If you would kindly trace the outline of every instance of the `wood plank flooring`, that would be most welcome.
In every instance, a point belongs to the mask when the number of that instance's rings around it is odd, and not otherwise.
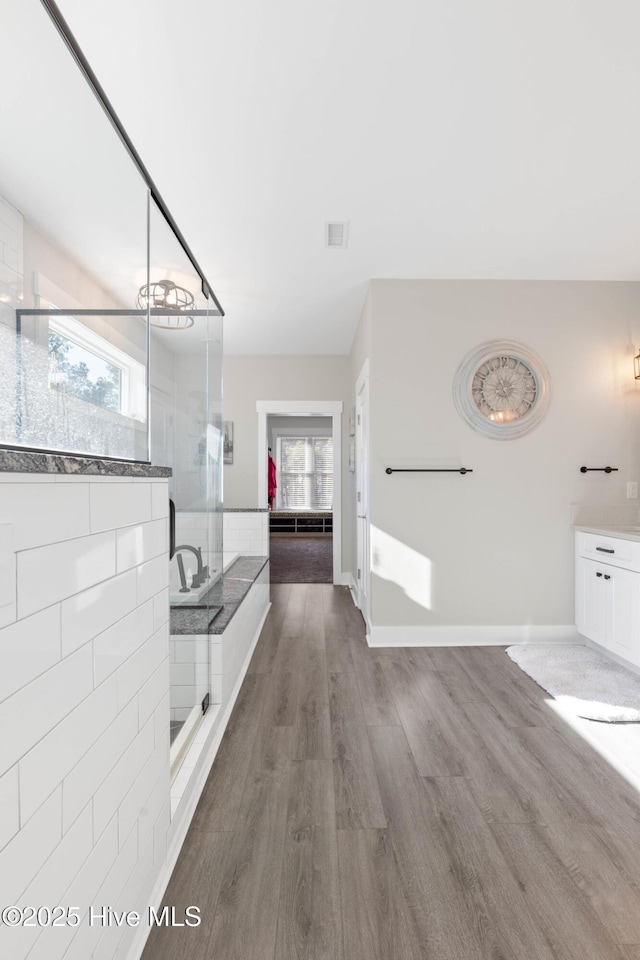
[[[180,910],[191,904],[201,907],[201,927],[153,929],[142,960],[444,960],[640,960],[640,793],[640,726],[567,722],[549,705],[547,695],[512,663],[501,648],[368,649],[361,618],[345,588],[316,584],[272,585],[272,606],[163,902]]]

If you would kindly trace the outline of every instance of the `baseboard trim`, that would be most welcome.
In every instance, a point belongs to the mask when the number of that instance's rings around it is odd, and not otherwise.
[[[563,643],[582,642],[575,626],[569,625],[534,625],[496,626],[456,625],[452,626],[393,626],[371,627],[367,634],[367,642],[370,647],[417,647],[448,646],[507,645],[529,643]]]
[[[334,576],[333,581],[334,585],[345,586],[349,587],[353,591],[355,591],[355,582],[352,574],[348,571],[342,571]]]
[[[261,618],[227,705],[216,727],[211,740],[205,747],[206,752],[186,805],[182,812],[180,825],[168,848],[164,867],[156,881],[148,905],[159,909],[195,812],[198,803],[219,748],[244,679],[271,605],[269,601]],[[138,934],[132,942],[126,955],[128,960],[140,960],[151,929],[140,925]]]

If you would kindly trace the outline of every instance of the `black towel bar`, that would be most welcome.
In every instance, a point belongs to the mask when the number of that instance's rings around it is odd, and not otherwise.
[[[463,467],[459,468],[431,468],[427,469],[423,468],[395,468],[387,467],[385,472],[388,474],[403,472],[429,472],[438,473],[442,472],[447,473],[458,473],[463,475],[468,473],[473,472],[472,468],[467,468]]]
[[[608,466],[601,468],[590,468],[583,465],[580,469],[580,473],[595,472],[604,472],[608,474],[612,472],[618,472],[619,468],[615,468]]]

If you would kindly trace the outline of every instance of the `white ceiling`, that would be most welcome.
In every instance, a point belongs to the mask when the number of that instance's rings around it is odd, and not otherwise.
[[[640,4],[635,0],[380,0],[180,0],[58,0],[62,10],[226,310],[225,350],[235,353],[348,353],[370,278],[523,278],[640,280]],[[329,219],[351,220],[349,250],[324,250],[324,222]]]

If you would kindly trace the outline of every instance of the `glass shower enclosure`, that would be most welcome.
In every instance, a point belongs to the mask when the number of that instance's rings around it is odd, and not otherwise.
[[[0,448],[171,467],[170,496],[174,506],[169,598],[171,623],[168,645],[172,754],[177,760],[210,700],[209,625],[217,611],[210,594],[222,571],[222,312],[208,282],[81,54],[72,57],[51,17],[40,3],[7,0],[4,58],[20,95],[7,94],[3,103],[3,148],[0,154]],[[23,50],[33,51],[28,70],[24,70]]]
[[[154,463],[170,464],[171,528],[170,591],[171,620],[170,655],[171,695],[170,699],[172,758],[177,762],[210,702],[210,657],[209,626],[221,608],[212,600],[213,588],[222,575],[222,463],[223,459],[222,380],[222,319],[212,303],[201,292],[199,279],[158,210],[151,210],[151,284],[141,292],[141,298],[154,304],[158,312],[151,316],[151,372],[150,415],[151,457]]]

